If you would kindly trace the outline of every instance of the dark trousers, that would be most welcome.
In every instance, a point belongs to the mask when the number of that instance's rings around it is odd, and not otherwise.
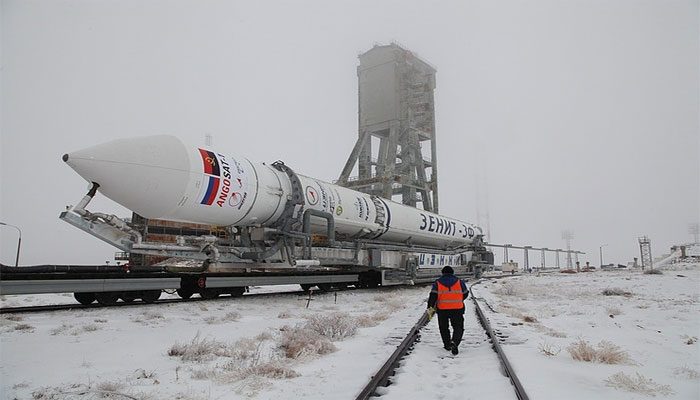
[[[438,310],[437,312],[439,328],[443,343],[447,346],[452,340],[457,346],[461,342],[464,330],[464,309],[458,310]],[[451,324],[453,330],[452,337],[450,334],[449,324]]]

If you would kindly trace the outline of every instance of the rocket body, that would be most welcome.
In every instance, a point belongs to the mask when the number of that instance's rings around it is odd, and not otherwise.
[[[101,185],[98,190],[107,197],[146,218],[226,226],[270,226],[278,220],[292,191],[292,184],[288,175],[265,163],[254,163],[243,157],[210,149],[186,145],[176,137],[164,135],[117,140],[64,155],[63,160],[86,180]],[[467,223],[298,174],[304,193],[304,207],[333,214],[337,234],[387,241],[437,247],[466,245],[472,242],[475,236],[481,234],[480,228]],[[312,217],[312,232],[325,232],[325,221]]]

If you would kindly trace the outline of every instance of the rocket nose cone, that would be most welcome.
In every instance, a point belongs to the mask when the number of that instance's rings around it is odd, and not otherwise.
[[[100,184],[99,191],[104,195],[127,208],[147,218],[157,218],[166,214],[176,206],[185,190],[190,172],[190,159],[186,147],[178,138],[171,136],[152,136],[117,140],[66,154],[62,158],[68,165],[89,182],[94,182]]]

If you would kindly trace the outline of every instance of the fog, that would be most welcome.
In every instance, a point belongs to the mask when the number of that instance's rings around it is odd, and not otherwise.
[[[477,223],[477,191],[487,198],[491,242],[563,248],[562,230],[574,232],[573,248],[588,253],[579,259],[597,265],[602,245],[606,262],[624,263],[639,255],[637,236],[649,235],[655,256],[668,251],[670,245],[692,241],[687,225],[700,220],[699,1],[277,1],[1,1],[1,106],[0,221],[22,228],[21,264],[83,264],[112,260],[115,249],[59,220],[58,214],[84,196],[88,184],[61,161],[61,154],[117,138],[169,133],[193,144],[203,144],[205,135],[212,135],[214,147],[258,161],[282,160],[300,173],[329,181],[336,180],[357,138],[357,55],[378,43],[398,42],[438,68],[435,95],[441,214]],[[14,264],[18,232],[0,225],[0,263]],[[99,195],[88,209],[131,215]]]

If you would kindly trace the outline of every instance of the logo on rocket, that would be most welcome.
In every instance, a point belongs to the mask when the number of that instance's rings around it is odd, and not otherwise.
[[[238,206],[241,202],[243,198],[243,197],[239,192],[235,192],[230,196],[229,201],[229,205],[233,207]]]
[[[309,186],[307,186],[305,191],[307,202],[310,205],[315,205],[319,202],[319,197],[317,191],[313,187]]]

